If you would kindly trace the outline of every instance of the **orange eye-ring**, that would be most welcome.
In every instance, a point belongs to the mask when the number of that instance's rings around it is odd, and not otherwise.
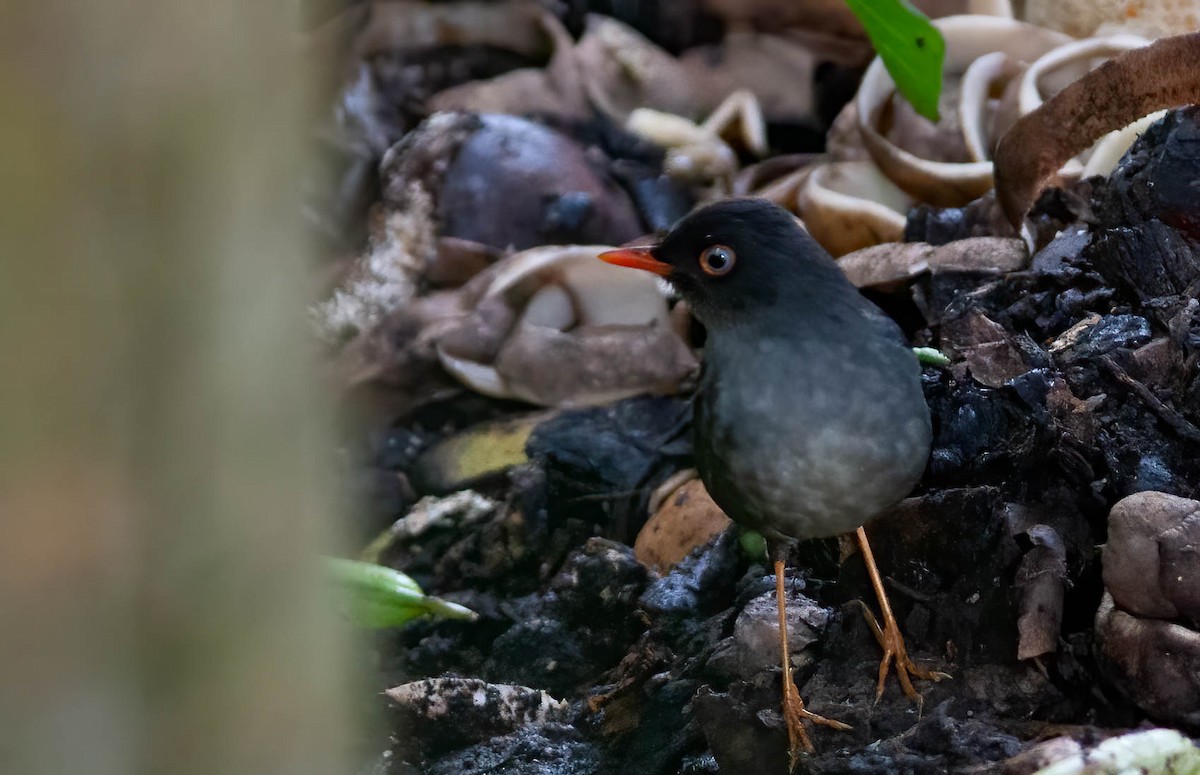
[[[707,247],[699,256],[699,263],[702,270],[709,276],[718,277],[729,273],[736,263],[736,252],[728,246],[718,244]]]

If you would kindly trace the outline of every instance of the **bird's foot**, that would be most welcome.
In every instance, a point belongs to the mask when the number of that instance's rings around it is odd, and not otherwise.
[[[813,753],[815,749],[804,725],[805,720],[840,730],[849,730],[853,728],[848,725],[819,715],[807,710],[794,684],[789,681],[784,691],[782,713],[788,734],[789,742],[789,768],[794,769],[802,753]]]
[[[862,608],[866,619],[884,653],[880,663],[876,693],[876,704],[882,696],[890,666],[894,664],[899,681],[906,696],[920,704],[923,698],[913,685],[912,678],[935,681],[952,678],[949,674],[920,667],[908,655],[902,635],[894,618],[886,617],[882,627],[869,607],[863,601],[858,601]]]

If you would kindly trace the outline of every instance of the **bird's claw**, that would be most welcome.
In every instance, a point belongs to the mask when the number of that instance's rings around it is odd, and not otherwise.
[[[881,626],[871,610],[864,602],[859,600],[864,616],[884,653],[880,663],[875,701],[877,704],[882,696],[890,668],[893,663],[903,692],[912,700],[921,705],[922,697],[912,684],[912,677],[935,682],[951,678],[949,674],[924,668],[914,663],[907,653],[903,638],[894,619],[886,622]]]
[[[790,684],[784,691],[783,706],[783,717],[787,729],[789,742],[789,770],[794,769],[802,753],[813,753],[815,749],[808,734],[803,722],[807,721],[844,731],[852,730],[851,726],[839,721],[826,718],[805,709],[803,702],[794,684]]]

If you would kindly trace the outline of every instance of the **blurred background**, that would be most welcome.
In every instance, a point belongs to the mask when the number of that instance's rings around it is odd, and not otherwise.
[[[0,384],[0,656],[4,674],[0,705],[0,770],[9,773],[327,773],[341,771],[344,722],[339,632],[318,584],[316,554],[338,548],[329,492],[329,403],[314,376],[305,320],[307,243],[298,227],[305,124],[312,102],[314,72],[299,48],[300,12],[295,2],[15,2],[0,7],[0,335]]]

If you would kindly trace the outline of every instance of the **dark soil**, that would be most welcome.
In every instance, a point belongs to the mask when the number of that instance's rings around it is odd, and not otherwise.
[[[861,613],[861,601],[876,606],[860,557],[841,560],[837,540],[803,542],[789,560],[788,590],[798,629],[809,634],[796,680],[809,709],[853,725],[852,732],[815,729],[816,752],[800,768],[815,773],[990,771],[1039,740],[1063,733],[1088,741],[1148,720],[1104,680],[1093,658],[1093,621],[1102,593],[1098,547],[1105,542],[1107,510],[1125,495],[1151,489],[1192,498],[1200,496],[1200,197],[1200,109],[1172,112],[1140,140],[1112,177],[1045,194],[1032,215],[1040,243],[1028,269],[1002,274],[933,273],[877,298],[914,340],[937,347],[952,358],[948,368],[925,367],[924,386],[934,419],[935,449],[914,495],[867,526],[910,652],[920,664],[952,674],[949,681],[919,684],[923,703],[906,699],[893,678],[875,703],[879,649]],[[465,745],[463,737],[392,727],[388,751],[364,771],[384,773],[748,773],[786,771],[777,659],[747,635],[761,621],[773,626],[773,579],[764,558],[733,527],[663,576],[643,567],[631,550],[656,486],[691,463],[689,396],[631,398],[598,408],[563,411],[537,428],[525,446],[528,461],[469,484],[496,504],[487,517],[464,525],[449,523],[389,549],[383,560],[413,576],[426,591],[465,604],[481,614],[475,623],[423,621],[375,637],[381,689],[428,677],[460,676],[539,689],[570,704],[566,720],[528,724]],[[366,518],[357,526],[365,543],[431,491],[416,473],[422,454],[440,439],[482,421],[528,414],[533,408],[459,392],[397,412],[372,414],[349,434],[347,478]],[[583,148],[577,164],[592,166],[621,211],[616,221],[577,220],[588,238],[661,227],[689,205],[691,194],[646,185],[659,159],[599,121],[573,130]],[[462,48],[380,59],[372,64],[383,111],[369,117],[388,126],[384,148],[419,121],[420,92],[404,93],[406,77],[436,92],[454,72],[464,81],[526,65],[485,50]],[[1019,619],[1038,589],[1028,569],[1055,566],[1062,617],[1047,653],[1021,660]],[[999,230],[978,204],[957,211],[920,208],[910,215],[908,239],[940,243]],[[345,169],[340,204],[328,210],[336,244],[353,245],[377,180],[351,186]],[[491,227],[537,229],[514,218],[490,225],[486,208],[448,213],[445,220],[476,240]],[[711,37],[711,18],[662,38],[672,51]],[[647,31],[674,12],[664,3],[649,4],[631,20]],[[383,153],[361,145],[359,160]]]

